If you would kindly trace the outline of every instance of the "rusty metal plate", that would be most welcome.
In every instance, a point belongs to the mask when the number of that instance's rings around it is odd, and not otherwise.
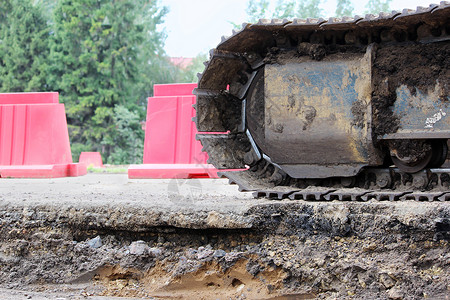
[[[350,166],[347,176],[355,175],[355,168],[359,168],[370,163],[372,150],[371,133],[371,107],[370,103],[371,95],[371,54],[369,49],[366,54],[336,55],[331,55],[320,61],[314,61],[304,57],[288,59],[278,63],[265,66],[264,75],[264,96],[265,105],[264,136],[266,146],[263,150],[273,161],[281,166],[289,164],[289,170],[285,170],[291,177],[306,177],[311,165],[325,166],[341,164]],[[342,169],[338,172],[341,177],[346,175],[346,171]]]
[[[450,138],[450,96],[444,94],[444,88],[442,83],[436,82],[434,88],[427,91],[422,91],[416,88],[413,93],[405,84],[396,89],[397,99],[393,108],[393,113],[398,117],[400,127],[397,132],[383,136],[384,139],[394,139],[411,138],[416,139],[439,138]]]

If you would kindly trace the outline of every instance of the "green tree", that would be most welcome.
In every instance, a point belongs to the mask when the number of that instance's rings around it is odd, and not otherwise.
[[[5,25],[7,21],[7,17],[12,8],[12,4],[10,0],[3,0],[5,1],[0,1],[0,26],[1,26]]]
[[[353,12],[354,8],[350,0],[338,0],[337,5],[337,7],[335,13],[336,17],[351,16],[353,15]]]
[[[204,53],[202,53],[193,58],[191,63],[186,67],[177,66],[172,64],[173,65],[166,70],[172,74],[168,75],[173,78],[173,82],[182,83],[193,83],[198,81],[197,74],[203,72],[205,68],[204,62],[207,61],[207,55]]]
[[[207,61],[208,56],[204,53],[200,53],[193,59],[192,64],[188,66],[185,70],[182,70],[182,74],[183,76],[181,80],[183,80],[180,82],[187,82],[185,83],[193,82],[197,82],[198,80],[197,74],[203,72],[205,68],[204,62]]]
[[[274,16],[281,19],[290,18],[295,18],[296,16],[296,11],[295,13],[296,7],[296,1],[287,1],[279,0],[276,5],[275,12],[273,15]]]
[[[33,3],[42,7],[42,10],[44,15],[47,19],[49,23],[52,23],[52,16],[55,8],[59,1],[60,0],[30,0],[35,2]]]
[[[248,20],[250,23],[254,23],[258,21],[258,19],[265,18],[277,18],[282,19],[289,18],[287,19],[298,18],[317,18],[322,16],[323,11],[319,7],[321,0],[292,0],[286,1],[278,0],[272,10],[270,7],[270,2],[267,0],[248,0],[246,12],[248,16]]]
[[[107,161],[109,163],[120,164],[141,163],[143,158],[144,139],[145,135],[140,121],[141,119],[139,113],[130,110],[124,106],[118,104],[114,109],[113,121],[116,127],[115,135],[107,136],[102,143],[106,145],[111,145],[116,148]]]
[[[390,8],[390,2],[391,4],[392,0],[369,0],[366,5],[366,9],[365,13],[372,14],[377,14],[381,12],[388,12]]]
[[[259,1],[250,0],[247,4],[246,12],[249,17],[248,21],[251,23],[255,23],[260,19],[266,18],[268,17],[267,12],[268,14],[269,4],[270,2],[267,0],[257,0]]]
[[[125,156],[114,153],[136,149],[128,143],[115,143],[125,133],[117,123],[121,118],[123,110],[116,107],[121,107],[144,120],[146,99],[152,92],[153,83],[163,83],[159,72],[164,66],[164,53],[163,49],[164,33],[157,30],[156,25],[161,24],[167,9],[158,7],[156,1],[136,0],[60,0],[54,10],[54,33],[51,51],[52,66],[51,85],[60,92],[60,98],[66,105],[71,141],[76,153],[81,149],[101,152],[108,162],[115,163],[115,159]],[[137,138],[134,142],[143,142]],[[119,163],[125,163],[121,158]],[[137,127],[133,130],[142,130]]]
[[[307,17],[313,18],[317,18],[322,16],[322,9],[319,8],[320,2],[320,0],[303,0],[305,1],[300,1],[297,10],[297,18],[309,18]]]
[[[48,65],[47,58],[49,54],[49,35],[50,29],[39,5],[33,6],[30,0],[3,0],[0,5],[0,92],[18,92],[45,91],[49,90],[47,83]]]

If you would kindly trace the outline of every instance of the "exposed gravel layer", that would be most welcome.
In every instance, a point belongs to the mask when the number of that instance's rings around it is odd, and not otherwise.
[[[0,292],[0,296],[8,300],[11,293],[39,299],[42,294],[72,298],[77,297],[124,296],[130,297],[204,299],[283,299],[311,298],[326,299],[398,299],[445,298],[450,292],[450,203],[432,202],[320,202],[256,200],[248,193],[238,193],[236,186],[228,186],[224,180],[201,180],[183,181],[161,180],[128,180],[125,175],[90,175],[80,178],[41,180],[0,180],[0,287],[8,289]]]

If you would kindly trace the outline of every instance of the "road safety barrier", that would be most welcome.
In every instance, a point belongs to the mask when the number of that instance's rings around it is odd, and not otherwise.
[[[73,163],[71,153],[64,104],[60,104],[58,100],[58,93],[16,93],[0,94],[0,178],[47,178],[71,176],[78,176],[86,174],[86,165]]]
[[[103,166],[102,158],[100,152],[81,152],[79,159],[79,162],[84,164],[89,167],[90,166],[102,168]]]
[[[194,138],[197,132],[196,126],[192,119],[195,115],[195,111],[192,106],[196,101],[195,97],[192,93],[193,89],[197,87],[197,84],[165,84],[163,85],[154,85],[154,97],[148,98],[147,115],[145,130],[145,135],[143,165],[131,165],[128,170],[128,178],[217,178],[217,170],[211,165],[207,163],[207,154],[201,151],[202,147],[201,143]]]

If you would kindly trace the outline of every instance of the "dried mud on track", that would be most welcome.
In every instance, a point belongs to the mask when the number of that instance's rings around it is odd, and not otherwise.
[[[248,193],[238,193],[236,186],[228,186],[226,180],[128,180],[125,175],[88,175],[84,177],[42,180],[0,179],[0,299],[105,299],[113,297],[160,299],[418,299],[426,298],[446,299],[450,292],[450,204],[443,202],[321,202],[256,200]]]
[[[382,47],[377,50],[376,55],[373,74],[374,90],[372,101],[374,110],[374,135],[381,135],[396,132],[399,127],[398,116],[395,116],[390,108],[396,100],[396,89],[402,85],[406,85],[410,91],[412,95],[416,95],[417,90],[424,94],[431,93],[437,83],[442,87],[440,99],[443,102],[449,101],[445,95],[449,95],[450,85],[450,63],[448,58],[450,54],[450,42],[440,44],[430,44],[414,45],[410,44],[402,46],[395,45]]]

